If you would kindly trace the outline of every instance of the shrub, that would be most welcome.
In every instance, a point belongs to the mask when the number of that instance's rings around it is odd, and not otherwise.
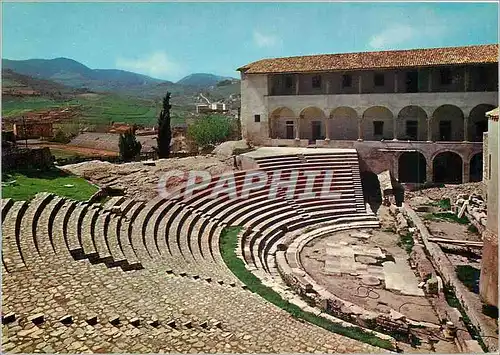
[[[65,132],[61,129],[59,129],[55,131],[54,137],[49,141],[66,144],[70,142],[71,140],[71,136],[70,136]]]
[[[120,157],[125,161],[129,161],[137,157],[140,153],[142,147],[141,143],[137,141],[135,134],[133,130],[129,130],[123,134],[120,134],[119,143]]]
[[[187,134],[198,146],[202,148],[209,145],[215,145],[228,139],[233,131],[233,123],[230,118],[220,115],[211,115],[198,119],[188,127]]]

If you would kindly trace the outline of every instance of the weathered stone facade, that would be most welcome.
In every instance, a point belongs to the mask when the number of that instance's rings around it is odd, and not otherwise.
[[[482,72],[498,73],[497,64],[486,63],[482,64],[450,64],[444,69],[440,66],[372,70],[334,71],[318,68],[313,73],[302,69],[300,73],[277,73],[271,65],[268,72],[251,72],[252,64],[241,69],[241,114],[243,138],[256,145],[279,146],[311,146],[353,148],[356,142],[378,142],[397,141],[398,150],[412,152],[416,142],[419,146],[419,150],[426,158],[435,157],[433,153],[450,152],[435,163],[444,170],[463,170],[452,176],[438,176],[434,179],[430,168],[421,178],[410,177],[408,182],[434,181],[439,182],[467,182],[471,174],[474,181],[480,181],[482,173],[482,151],[468,142],[481,142],[488,125],[484,114],[498,105],[498,89],[497,74],[482,81]],[[416,75],[418,85],[411,85],[411,75]],[[277,66],[286,62],[288,58],[276,59]],[[452,79],[448,82],[445,77],[449,70],[452,74]],[[382,170],[391,169],[387,162]],[[471,163],[472,154],[479,154]],[[426,163],[432,165],[434,161],[426,159]],[[380,159],[372,164],[381,164]],[[455,156],[457,150],[463,151]]]
[[[483,234],[483,240],[484,244],[481,264],[480,295],[487,304],[498,306],[498,158],[498,138],[498,112],[497,116],[489,118],[488,133],[488,149],[486,175],[488,179],[487,186],[488,195],[487,200],[487,221],[486,230]]]

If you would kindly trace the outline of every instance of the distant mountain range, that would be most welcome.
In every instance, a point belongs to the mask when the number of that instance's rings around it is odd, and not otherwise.
[[[205,73],[196,73],[187,76],[175,83],[168,81],[154,78],[144,75],[122,70],[114,69],[92,69],[72,59],[64,58],[57,58],[53,59],[40,59],[16,60],[2,59],[2,68],[24,75],[30,76],[34,78],[50,80],[60,84],[75,88],[86,88],[95,91],[112,91],[135,94],[140,92],[143,94],[149,92],[157,92],[159,88],[167,88],[175,92],[180,92],[196,90],[213,86],[222,81],[227,81],[227,84],[235,83],[238,79]]]
[[[222,81],[228,80],[230,81],[239,80],[231,77],[225,77],[207,73],[195,73],[187,76],[176,82],[177,84],[201,87],[208,87],[213,86]]]

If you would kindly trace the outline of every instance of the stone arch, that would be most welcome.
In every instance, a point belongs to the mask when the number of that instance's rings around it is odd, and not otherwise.
[[[432,163],[433,165],[433,181],[437,183],[462,183],[463,178],[462,173],[462,168],[463,164],[462,157],[458,153],[451,151],[444,151],[434,155]]]
[[[470,182],[477,182],[482,181],[483,167],[483,155],[482,151],[472,155],[469,166],[469,174]]]
[[[398,127],[397,128],[397,138],[403,140],[416,140],[423,141],[427,140],[427,114],[421,107],[413,105],[405,107],[399,112],[397,122]],[[416,121],[416,127],[414,126]]]
[[[468,141],[483,141],[483,133],[487,131],[488,127],[488,120],[485,115],[486,112],[493,110],[495,106],[488,104],[481,104],[474,107],[470,112],[468,122]]]
[[[464,115],[461,109],[454,105],[446,104],[438,107],[432,114],[432,123],[431,127],[432,131],[432,141],[460,141],[464,140]]]
[[[307,139],[311,141],[314,141],[318,139],[324,139],[326,134],[325,127],[325,123],[326,118],[323,110],[319,108],[314,106],[310,106],[305,108],[301,111],[299,116],[300,118],[299,122],[300,126],[300,139]]]
[[[274,139],[291,139],[295,138],[295,124],[296,116],[294,112],[290,109],[286,107],[278,107],[271,112],[269,122],[269,127],[270,137]]]
[[[366,140],[379,140],[384,139],[386,140],[393,139],[393,114],[390,110],[385,107],[381,106],[373,106],[364,111],[362,116],[363,138]],[[374,122],[382,122],[376,124],[381,126],[382,134],[376,134]]]
[[[330,120],[329,128],[330,138],[336,140],[356,140],[358,137],[358,114],[353,108],[345,106],[341,106],[336,108],[331,111],[330,116]]]
[[[426,181],[426,166],[427,164],[425,156],[420,152],[416,151],[410,152],[404,152],[398,156],[398,177],[400,182],[413,183],[422,183]]]

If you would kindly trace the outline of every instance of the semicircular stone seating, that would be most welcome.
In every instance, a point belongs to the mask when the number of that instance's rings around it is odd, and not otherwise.
[[[226,226],[242,226],[237,254],[241,255],[247,266],[262,276],[277,277],[274,254],[286,234],[309,226],[331,224],[347,218],[376,224],[376,218],[364,206],[356,152],[350,153],[279,156],[256,159],[260,170],[270,178],[258,189],[245,182],[248,171],[238,171],[231,175],[219,176],[202,189],[191,186],[194,191],[190,197],[166,199],[160,196],[146,202],[116,196],[101,204],[74,201],[48,193],[41,193],[29,202],[2,199],[2,246],[3,300],[2,321],[5,327],[3,349],[12,352],[228,352],[346,352],[378,352],[382,350],[293,319],[286,313],[245,288],[223,261],[219,245],[220,236]],[[332,176],[318,174],[316,182],[309,193],[320,193],[325,180],[333,186],[334,197],[319,200],[304,192],[308,185],[305,174],[294,178],[294,171],[326,171],[334,171]],[[229,194],[226,188],[214,194],[214,188],[223,179],[234,185],[236,196]],[[279,171],[284,171],[279,182],[271,177]]]

